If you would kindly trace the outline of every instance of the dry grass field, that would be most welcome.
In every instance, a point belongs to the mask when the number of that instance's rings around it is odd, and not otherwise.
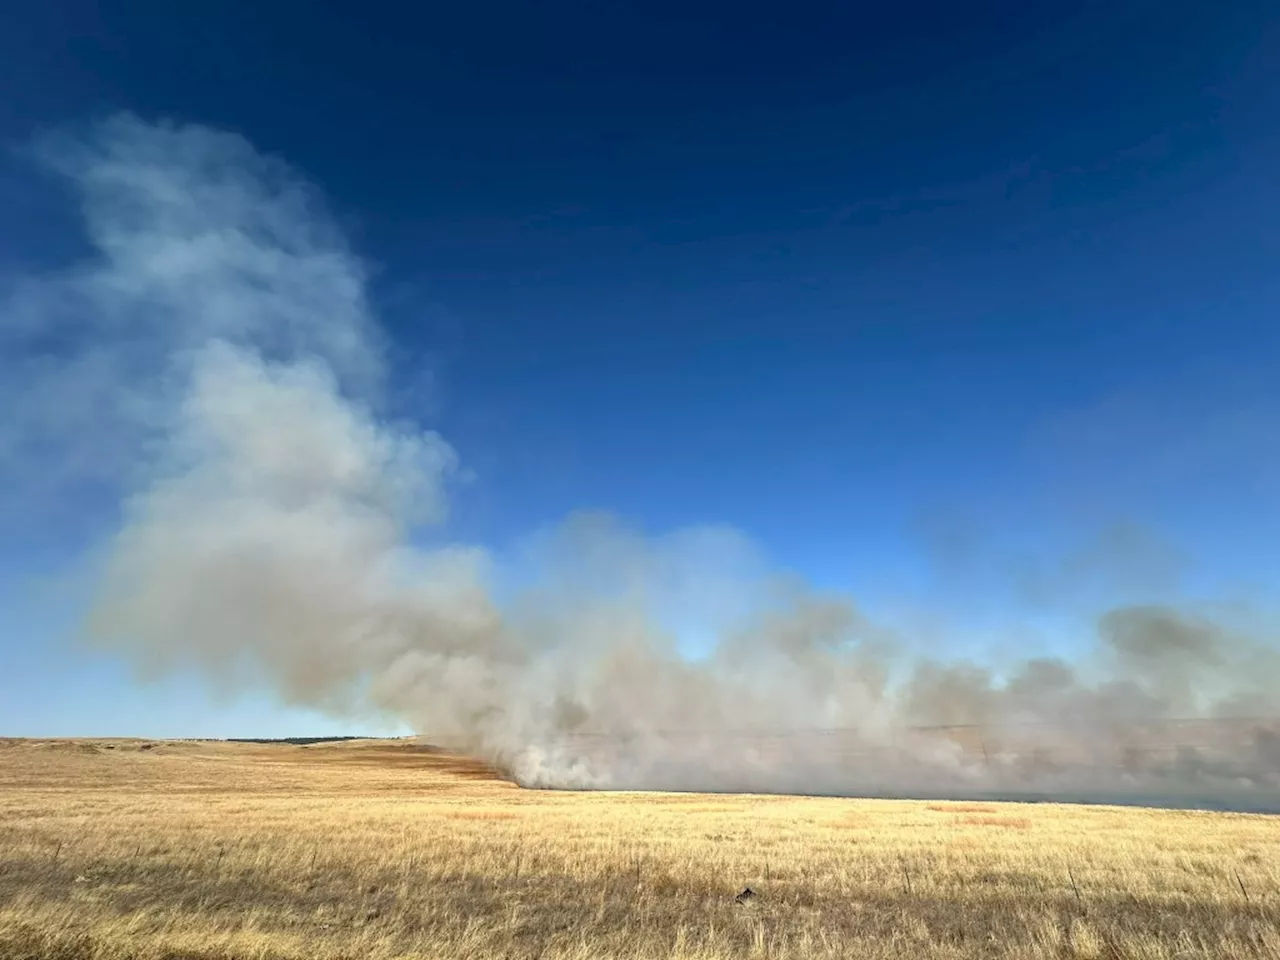
[[[962,804],[773,797],[535,792],[505,783],[479,764],[395,740],[307,746],[121,741],[0,741],[0,958],[17,958],[358,958],[621,957],[1080,958],[1280,957],[1280,817],[1049,805]],[[733,898],[746,885],[759,895],[741,906]]]

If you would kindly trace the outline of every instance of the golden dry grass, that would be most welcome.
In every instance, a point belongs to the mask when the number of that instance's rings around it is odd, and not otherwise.
[[[1280,957],[1280,819],[1262,816],[1048,805],[960,804],[791,798],[532,792],[504,783],[479,764],[398,741],[303,746],[119,741],[0,741],[0,958],[327,958],[650,957],[1065,958]],[[747,884],[760,894],[746,906],[732,899]]]

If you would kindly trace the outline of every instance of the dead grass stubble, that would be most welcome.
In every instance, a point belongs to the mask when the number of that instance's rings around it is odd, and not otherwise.
[[[1280,957],[1280,819],[1257,816],[1047,805],[959,804],[790,798],[530,792],[499,781],[477,764],[397,741],[307,746],[69,741],[0,741],[0,957],[105,960],[129,958],[445,958],[744,957],[1081,958]],[[740,906],[733,896],[748,884],[759,895]]]

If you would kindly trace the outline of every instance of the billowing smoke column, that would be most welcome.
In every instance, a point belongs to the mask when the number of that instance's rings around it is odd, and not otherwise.
[[[118,528],[91,553],[95,593],[86,632],[151,671],[197,666],[220,685],[269,683],[285,701],[358,716],[373,711],[404,720],[428,738],[494,759],[527,786],[784,791],[935,796],[1025,795],[1280,808],[1280,740],[1265,717],[1279,712],[1280,672],[1271,647],[1175,609],[1135,607],[1107,611],[1098,621],[1096,650],[1078,665],[1045,658],[986,670],[973,665],[910,661],[887,628],[869,622],[844,598],[817,595],[769,573],[740,535],[710,527],[645,540],[601,516],[574,517],[529,547],[518,589],[494,590],[510,566],[477,548],[434,541],[456,455],[442,437],[385,417],[383,344],[365,297],[364,269],[304,181],[236,136],[199,127],[151,124],[124,115],[94,127],[86,136],[47,139],[38,153],[79,192],[94,254],[83,266],[17,283],[4,301],[6,409],[31,412],[10,418],[0,442],[8,460],[95,474],[123,490]],[[719,638],[706,657],[682,657],[668,624],[693,609]]]

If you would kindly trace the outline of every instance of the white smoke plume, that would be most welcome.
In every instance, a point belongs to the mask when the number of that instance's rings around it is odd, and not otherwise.
[[[1280,672],[1274,646],[1186,612],[1158,607],[1115,608],[1098,618],[1096,651],[1079,664],[1044,658],[991,666],[910,660],[890,628],[870,622],[845,598],[819,595],[772,573],[740,535],[713,527],[647,540],[598,515],[572,518],[532,547],[522,564],[438,539],[457,457],[441,436],[385,417],[383,343],[365,296],[365,271],[311,188],[294,172],[230,133],[121,117],[43,143],[38,155],[79,194],[94,255],[83,265],[13,283],[3,302],[5,424],[0,449],[9,466],[37,463],[45,477],[90,473],[121,490],[119,527],[93,552],[94,598],[86,628],[92,639],[154,671],[196,666],[220,684],[269,683],[284,700],[354,716],[374,710],[409,723],[426,738],[490,758],[527,786],[778,791],[927,796],[1033,796],[1280,809],[1280,735],[1266,717],[1279,712]],[[692,618],[718,638],[707,657],[683,657],[670,627],[674,617]],[[518,591],[495,590],[513,564],[525,571]]]

